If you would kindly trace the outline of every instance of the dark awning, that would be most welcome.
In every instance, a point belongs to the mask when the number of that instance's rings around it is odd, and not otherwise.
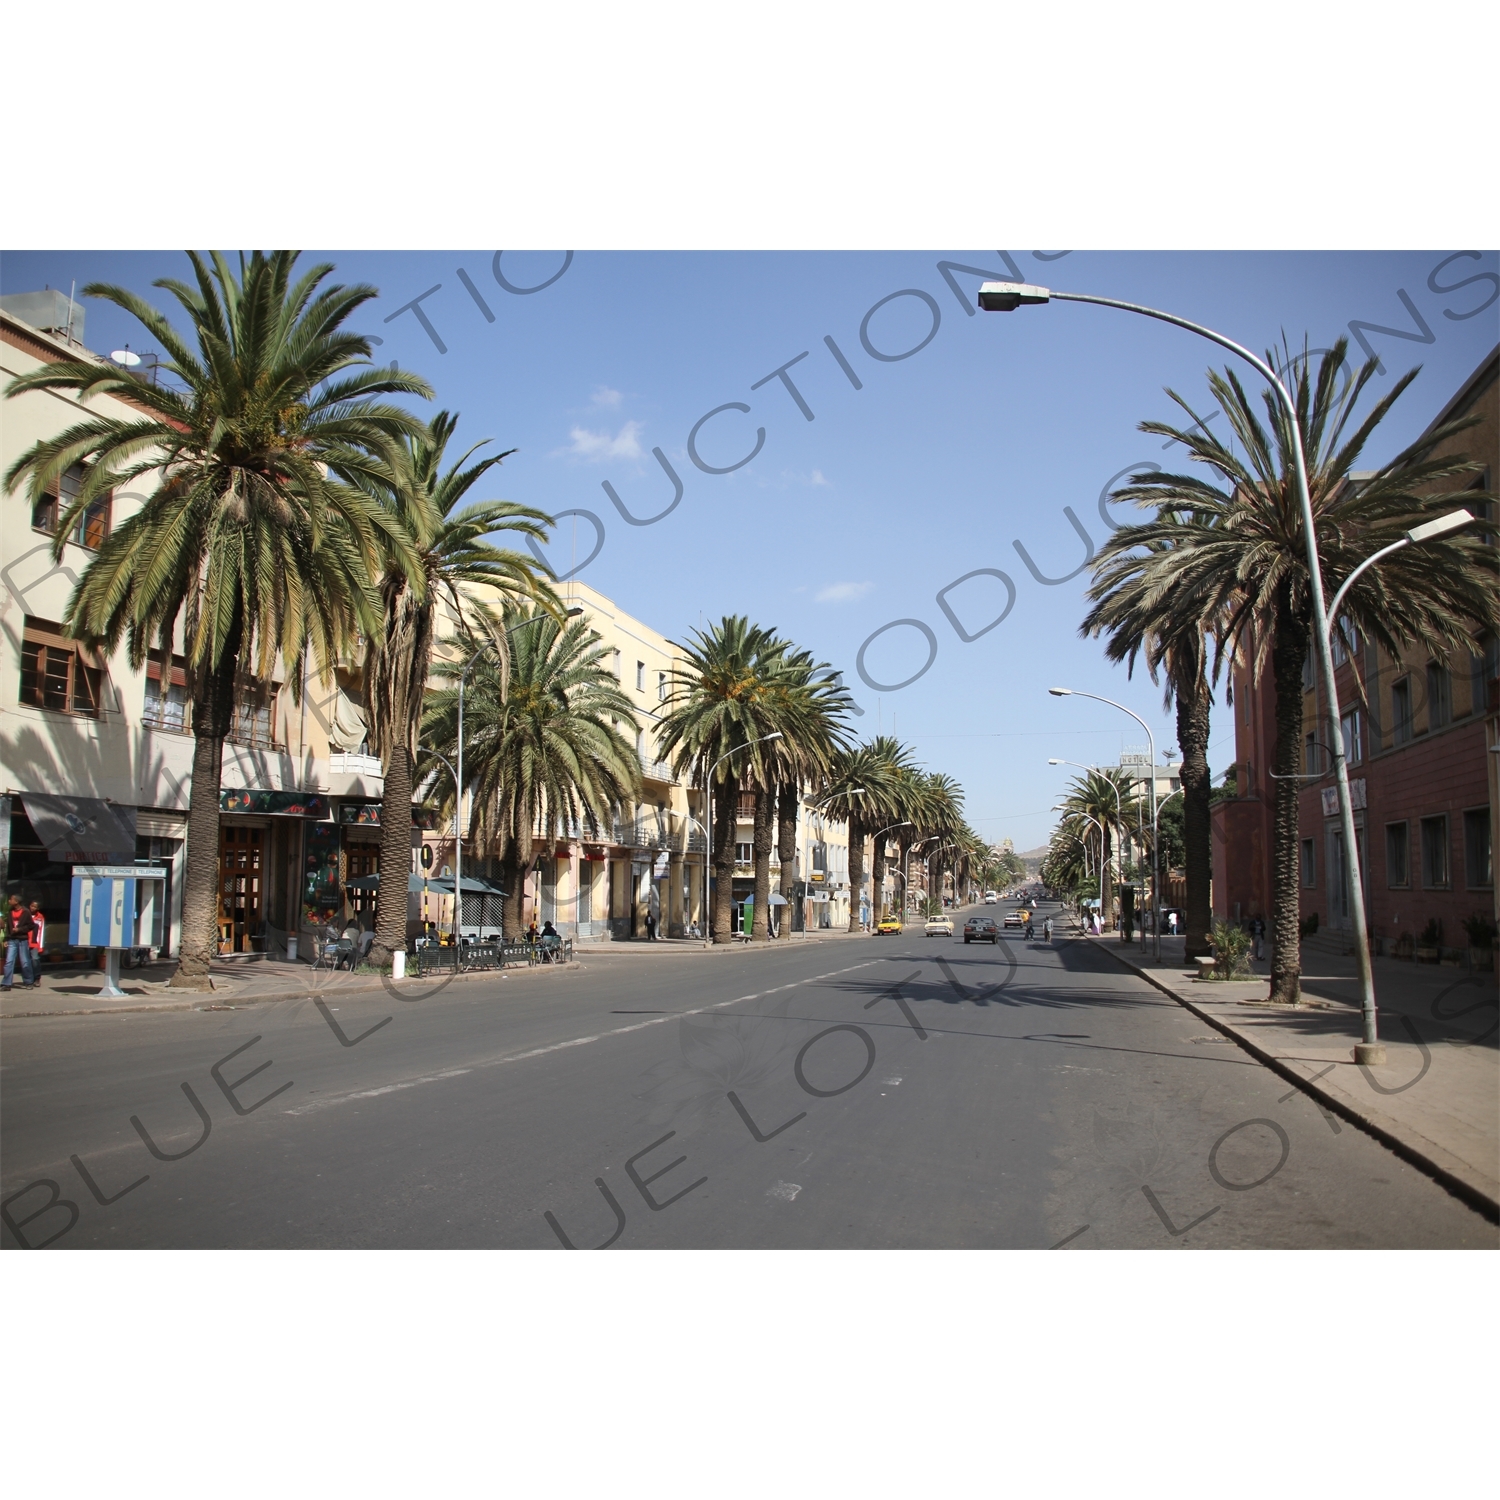
[[[498,883],[482,877],[463,876],[463,894],[468,895],[492,895],[504,897],[506,894]],[[452,893],[454,881],[450,878],[435,878],[428,882],[430,888],[445,893]]]
[[[115,863],[135,861],[137,833],[136,807],[90,798],[22,793],[22,803],[30,823],[54,861],[70,863]]]
[[[378,891],[380,882],[378,872],[366,876],[358,877],[345,881],[345,888],[362,891]],[[408,894],[420,894],[424,888],[422,879],[409,873],[407,887]]]

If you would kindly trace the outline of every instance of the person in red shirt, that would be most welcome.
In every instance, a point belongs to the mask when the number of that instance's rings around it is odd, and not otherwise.
[[[32,969],[32,982],[39,985],[42,959],[45,943],[45,917],[39,902],[34,900],[30,904],[30,914],[32,921],[32,931],[30,935],[30,941]]]
[[[21,967],[23,988],[32,988],[33,976],[31,945],[33,929],[32,916],[18,894],[11,894],[5,918],[6,952],[0,990],[9,991],[13,986],[13,974],[18,961]]]

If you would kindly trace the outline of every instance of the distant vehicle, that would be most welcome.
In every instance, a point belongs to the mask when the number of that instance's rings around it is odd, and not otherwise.
[[[989,905],[997,904],[998,898],[997,893],[993,891],[985,892],[984,899],[984,904]]]
[[[898,916],[891,915],[882,919],[877,926],[876,931],[877,935],[901,934],[903,930],[903,924]]]
[[[1005,913],[1002,925],[1006,928],[1024,928],[1027,922],[1028,914],[1024,908],[1017,908]]]
[[[939,915],[927,919],[924,930],[926,936],[938,935],[952,937],[954,930],[951,918],[944,915]]]
[[[966,921],[963,931],[963,939],[966,945],[972,941],[989,941],[996,944],[1000,937],[1000,932],[992,918],[982,915],[976,915]]]

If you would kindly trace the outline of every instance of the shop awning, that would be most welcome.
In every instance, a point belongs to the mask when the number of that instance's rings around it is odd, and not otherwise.
[[[136,807],[90,798],[24,793],[20,795],[27,818],[54,861],[69,863],[109,863],[132,862],[136,856],[137,824]]]
[[[346,880],[345,889],[378,891],[380,882],[378,873]],[[408,894],[420,894],[425,887],[420,877],[409,874],[407,885]]]
[[[482,877],[463,876],[462,886],[464,895],[493,895],[505,898],[506,894],[498,883]],[[429,889],[445,893],[453,893],[453,880],[449,878],[438,878],[427,881]]]

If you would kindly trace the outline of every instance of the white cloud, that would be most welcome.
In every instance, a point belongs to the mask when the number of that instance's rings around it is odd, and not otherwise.
[[[815,468],[811,471],[810,483],[813,487],[826,486],[830,483],[828,482],[820,470]]]
[[[617,408],[622,400],[622,393],[607,386],[602,385],[594,389],[591,398],[592,403],[597,406],[613,408]]]
[[[824,585],[815,595],[815,601],[821,603],[843,603],[852,602],[864,596],[874,586],[870,581],[864,582],[841,582]]]
[[[593,462],[640,458],[643,452],[638,438],[642,428],[639,422],[632,420],[626,422],[614,436],[607,431],[594,432],[576,425],[571,430],[569,452],[572,456]]]

